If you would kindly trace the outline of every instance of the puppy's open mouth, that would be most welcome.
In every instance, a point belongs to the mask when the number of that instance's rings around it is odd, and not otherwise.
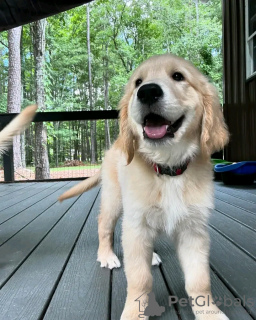
[[[156,114],[150,113],[145,117],[143,127],[143,132],[144,138],[153,139],[161,139],[165,137],[169,137],[172,138],[174,137],[174,133],[178,131],[182,124],[184,119],[184,115],[183,115],[174,122],[172,122]]]

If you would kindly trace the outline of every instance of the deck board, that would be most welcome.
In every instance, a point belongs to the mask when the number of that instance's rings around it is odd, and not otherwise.
[[[98,243],[97,226],[97,219],[100,203],[100,194],[97,188],[81,196],[66,201],[61,204],[57,202],[58,196],[77,182],[66,182],[0,184],[0,200],[2,204],[0,212],[0,320],[119,320],[124,306],[126,294],[126,281],[123,266],[123,256],[121,242],[121,220],[117,226],[114,236],[114,249],[122,264],[121,268],[113,270],[102,269],[96,260]],[[231,320],[256,320],[256,186],[239,186],[227,187],[220,183],[215,183],[215,207],[210,218],[211,251],[210,255],[212,290],[215,297],[225,297],[233,302],[238,298],[246,300],[244,306],[219,306]],[[161,306],[165,306],[166,310],[161,317],[150,317],[151,320],[163,319],[184,320],[194,319],[190,305],[182,308],[177,304],[173,307],[168,307],[168,296],[175,295],[179,298],[187,297],[184,285],[184,279],[172,242],[166,237],[160,237],[155,243],[155,251],[160,255],[163,262],[159,267],[152,267],[156,299]],[[247,298],[252,298],[254,303],[253,307]]]
[[[256,194],[250,193],[246,191],[242,190],[232,189],[234,188],[228,188],[222,185],[216,185],[215,189],[217,193],[218,191],[229,195],[234,196],[241,199],[245,199],[248,201],[252,202],[256,204]]]
[[[17,234],[8,241],[3,244],[0,248],[0,289],[6,283],[19,268],[22,264],[30,255],[36,248],[44,238],[51,230],[61,219],[66,212],[73,200],[67,201],[61,207],[57,201],[57,197],[63,192],[69,189],[75,183],[69,183],[69,184],[60,189],[56,196],[54,194],[54,201],[55,207],[51,206],[46,209],[38,218],[34,220],[24,228],[20,230]],[[48,206],[48,202],[44,200],[45,206]],[[0,295],[0,301],[1,299],[1,293]],[[1,291],[2,294],[2,288]]]
[[[218,199],[237,207],[247,211],[251,213],[252,214],[256,215],[255,208],[256,207],[255,203],[251,202],[246,199],[238,198],[235,196],[220,192],[216,191],[215,194],[216,199]]]
[[[210,228],[210,234],[212,241],[211,245],[210,260],[211,265],[215,271],[222,280],[226,285],[238,298],[242,299],[246,297],[253,299],[253,306],[249,305],[251,303],[246,300],[245,303],[247,310],[250,310],[252,316],[256,319],[256,264],[254,260],[236,246],[226,239],[216,231]]]
[[[12,193],[12,195],[17,192],[21,192],[19,191],[23,189],[31,190],[31,186],[33,189],[33,185],[35,185],[35,183],[16,183],[18,184],[14,183],[12,184],[8,184],[1,189],[0,190],[0,197],[7,195],[8,197],[9,198]],[[0,185],[4,185],[5,184],[1,184],[0,182]],[[16,195],[16,194],[14,195],[15,197]]]
[[[181,271],[177,256],[175,251],[173,247],[166,237],[162,237],[157,243],[156,247],[157,251],[161,256],[163,263],[161,267],[164,275],[172,293],[172,295],[177,297],[180,299],[188,296],[185,291],[184,277]],[[222,281],[217,277],[215,273],[211,270],[212,291],[214,297],[221,297],[225,296],[233,301],[235,298]],[[226,313],[232,320],[239,319],[249,320],[251,318],[247,313],[243,307],[229,308],[224,308],[221,304],[220,309]],[[181,307],[178,305],[178,309],[182,319],[193,320],[194,318],[191,307],[189,306]]]
[[[5,220],[0,225],[0,246],[8,240],[34,220],[38,218],[43,212],[57,202],[57,192],[63,192],[60,190],[65,190],[64,188],[67,184],[66,190],[71,185],[66,182],[61,183],[56,183],[51,185],[39,194],[34,196],[33,199],[26,199],[14,207],[10,210],[5,210],[2,214]]]
[[[256,230],[256,215],[251,214],[251,213],[232,205],[220,200],[216,199],[215,200],[215,209],[219,212],[231,218],[249,228],[253,230]]]
[[[23,189],[17,191],[13,197],[10,197],[10,195],[6,195],[1,198],[1,205],[0,212],[3,211],[8,208],[15,206],[19,207],[20,203],[23,202],[28,199],[27,203],[31,203],[31,199],[30,198],[34,196],[39,194],[39,198],[41,198],[41,193],[46,190],[46,194],[49,194],[48,188],[58,184],[57,183],[47,184],[41,183],[40,183],[33,185],[33,187],[28,192],[27,188],[23,188]]]
[[[94,197],[87,198],[83,201],[77,201],[77,198],[70,199],[58,206],[60,211],[65,213],[57,223],[28,258],[15,273],[8,282],[8,285],[2,288],[0,296],[0,305],[4,305],[0,310],[0,319],[16,319],[17,315],[22,319],[38,319],[43,314],[45,306],[55,287],[58,282],[60,275],[68,260],[76,240],[86,218],[83,208],[87,205],[90,209],[94,201]],[[53,211],[52,214],[57,213]],[[96,193],[95,189],[93,192]]]
[[[210,225],[221,234],[255,260],[256,260],[256,232],[250,229],[236,221],[214,210],[210,218]]]
[[[98,319],[107,320],[109,315],[110,294],[111,272],[109,269],[103,269],[99,267],[99,263],[96,261],[98,244],[97,229],[97,218],[99,207],[99,197],[98,197],[88,219],[79,239],[74,249],[57,288],[43,320],[63,320]],[[79,200],[80,202],[86,199],[88,195],[83,195]]]

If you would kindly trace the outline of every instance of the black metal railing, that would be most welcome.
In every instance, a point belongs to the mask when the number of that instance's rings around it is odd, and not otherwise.
[[[38,112],[35,117],[32,123],[39,122],[49,122],[78,121],[103,120],[118,119],[118,111],[114,110],[106,110],[104,111],[85,111],[63,112]],[[14,171],[14,167],[13,150],[11,147],[8,152],[3,155],[3,159],[4,181],[7,182],[15,182]],[[17,114],[0,114],[0,131],[9,123],[10,123]]]

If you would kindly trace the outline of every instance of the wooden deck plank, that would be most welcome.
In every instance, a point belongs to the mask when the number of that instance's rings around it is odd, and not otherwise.
[[[100,268],[96,261],[98,241],[96,218],[99,206],[99,196],[92,208],[98,190],[94,189],[79,198],[70,199],[61,204],[57,203],[57,196],[78,182],[59,182],[55,183],[45,183],[45,188],[30,183],[0,185],[0,199],[6,207],[0,211],[0,320],[71,320],[92,319],[119,320],[124,305],[126,294],[126,282],[123,267],[112,271]],[[230,320],[249,320],[256,319],[256,254],[255,250],[256,210],[255,203],[256,189],[252,187],[228,187],[216,183],[216,209],[210,219],[211,251],[210,261],[212,269],[211,274],[213,296],[218,297],[225,297],[234,301],[235,298],[246,299],[245,303],[246,309],[242,306],[220,308],[229,316]],[[161,317],[151,317],[151,319],[177,319],[176,309],[180,312],[180,320],[194,320],[191,308],[177,305],[173,308],[168,307],[168,295],[177,295],[179,299],[186,297],[183,276],[173,246],[166,237],[156,242],[156,250],[162,258],[163,264],[159,267],[153,267],[154,291],[159,305],[165,306],[166,310]],[[119,221],[115,234],[115,251],[123,264],[120,238],[121,230]],[[253,298],[254,306],[250,305],[249,298]]]
[[[51,192],[51,190],[45,189],[31,198],[26,199],[22,201],[16,205],[5,209],[0,212],[0,224],[1,224],[12,218],[24,210],[41,201],[49,196]],[[56,190],[57,190],[64,186],[68,184],[67,182],[61,182],[56,185]],[[58,198],[54,198],[54,202],[56,202]],[[46,201],[43,206],[48,204]],[[28,189],[28,193],[32,192]],[[55,185],[54,183],[53,187],[53,189]]]
[[[238,198],[234,196],[220,192],[216,191],[215,193],[215,197],[218,199],[237,207],[247,211],[255,215],[256,215],[256,207],[255,203],[250,202],[245,199]]]
[[[13,194],[23,189],[32,187],[35,183],[23,183],[19,184],[13,183],[14,184],[10,184],[4,185],[4,186],[3,190],[0,190],[0,197],[4,197],[2,196]]]
[[[216,185],[215,188],[216,191],[224,193],[230,195],[234,196],[241,199],[245,199],[256,204],[256,194],[253,194],[243,190],[239,189],[233,189],[225,187],[218,185]]]
[[[97,257],[98,242],[97,221],[98,212],[99,212],[100,197],[98,197],[92,209],[89,217],[82,231],[59,283],[57,290],[55,292],[43,319],[46,320],[68,320],[95,319],[108,320],[110,311],[110,297],[111,273],[110,269],[100,268],[100,263],[96,261]],[[85,193],[79,201],[82,206],[82,211],[84,206],[82,203],[89,196]]]
[[[0,310],[0,319],[17,319],[32,320],[39,319],[44,312],[45,307],[58,282],[60,276],[71,253],[88,214],[99,190],[95,189],[88,192],[86,197],[82,196],[84,201],[76,201],[77,198],[65,201],[63,204],[59,205],[60,210],[65,213],[58,223],[53,228],[28,258],[21,266],[2,289],[0,293],[0,303],[3,307]]]
[[[0,191],[1,191],[5,189],[7,188],[5,187],[9,187],[13,185],[13,183],[8,183],[0,182]]]
[[[215,200],[215,209],[221,213],[224,214],[233,219],[253,230],[256,230],[256,216],[240,208],[233,206],[230,204],[220,200],[216,199]]]
[[[2,211],[7,208],[11,207],[15,205],[19,205],[19,203],[25,200],[30,198],[39,193],[40,193],[48,188],[53,185],[54,185],[58,184],[56,182],[51,184],[39,183],[34,185],[28,189],[26,188],[24,188],[20,190],[15,193],[15,196],[12,197],[11,198],[9,194],[4,196],[1,198],[0,199],[1,203],[0,214],[1,216],[1,211]]]
[[[226,285],[238,298],[243,299],[246,297],[245,302],[246,309],[251,312],[252,316],[256,318],[256,276],[255,278],[256,270],[256,264],[254,260],[232,243],[225,238],[214,229],[210,228],[210,234],[212,239],[211,246],[210,261],[213,268],[218,275],[221,279]],[[248,299],[252,299],[254,303],[252,307]]]
[[[66,182],[60,182],[62,183],[49,184],[49,188],[46,189],[41,192],[40,195],[35,195],[33,199],[28,199],[22,203],[20,203],[15,209],[17,214],[13,215],[13,211],[10,212],[6,211],[10,214],[11,212],[12,217],[0,224],[0,246],[2,245],[12,237],[18,232],[30,223],[55,203],[57,202],[57,191],[69,184]],[[0,216],[1,218],[1,211]]]
[[[65,214],[69,207],[74,203],[74,199],[66,201],[62,206],[57,202],[57,197],[68,189],[76,183],[70,182],[57,191],[56,196],[55,204],[43,212],[38,218],[34,220],[28,225],[24,228],[8,241],[3,244],[0,248],[0,288],[4,285],[13,274],[40,243],[42,240],[51,230]]]
[[[112,270],[112,279],[111,312],[111,320],[119,320],[123,311],[126,297],[127,289],[127,283],[124,270],[123,253],[123,252],[121,244],[121,219],[119,219],[114,234],[114,251],[121,263],[121,268],[115,269]],[[138,314],[139,312],[139,304],[138,306]]]
[[[126,292],[127,284],[124,271],[123,259],[123,255],[121,243],[121,219],[120,219],[116,228],[114,238],[114,250],[121,262],[122,267],[117,269],[113,269],[112,280],[112,288],[111,311],[111,320],[119,320],[124,307],[126,296]],[[173,306],[168,308],[168,302],[169,292],[164,280],[159,266],[152,266],[153,284],[153,291],[155,294],[156,300],[160,306],[165,306],[165,312],[159,317],[150,317],[150,320],[158,320],[156,319],[170,320],[168,319],[179,320],[175,310]],[[138,304],[138,314],[139,312],[139,302]]]
[[[13,191],[15,191],[15,199],[18,195],[23,194],[27,194],[25,193],[29,192],[35,188],[39,187],[43,185],[46,189],[47,185],[47,184],[43,182],[34,183],[30,183],[16,184],[16,189],[14,190],[13,189],[11,185],[7,185],[1,190],[4,194],[6,192],[6,194],[0,197],[1,201],[4,201],[12,199],[14,197],[10,197]],[[9,194],[7,191],[10,190]]]
[[[215,186],[220,188],[233,190],[236,191],[245,192],[251,194],[256,195],[256,183],[255,183],[251,185],[226,185],[222,183],[224,182],[215,182]]]
[[[188,298],[185,289],[184,277],[175,251],[173,246],[169,240],[165,237],[163,237],[156,242],[156,250],[159,254],[162,259],[163,263],[161,268],[163,271],[167,282],[173,295],[178,297],[179,299],[184,298]],[[211,280],[213,297],[219,297],[223,299],[224,297],[231,299],[233,303],[235,298],[233,295],[226,287],[218,277],[211,270]],[[223,304],[218,307],[229,317],[230,320],[236,320],[240,319],[247,320],[253,320],[242,306],[232,307],[225,307]],[[190,306],[181,307],[178,303],[177,307],[180,313],[182,320],[194,320],[194,316]]]
[[[247,254],[256,260],[256,232],[242,225],[238,222],[222,214],[217,211],[213,211],[210,218],[210,225],[234,244],[241,249]]]

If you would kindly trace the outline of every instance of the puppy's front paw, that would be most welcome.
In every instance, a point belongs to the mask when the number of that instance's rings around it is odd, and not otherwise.
[[[160,257],[157,253],[153,252],[152,262],[152,266],[159,266],[162,262]]]
[[[101,267],[109,268],[110,269],[117,268],[121,267],[121,264],[119,260],[116,255],[115,256],[114,252],[109,251],[111,252],[102,253],[98,253],[98,256],[97,261],[101,263]]]

